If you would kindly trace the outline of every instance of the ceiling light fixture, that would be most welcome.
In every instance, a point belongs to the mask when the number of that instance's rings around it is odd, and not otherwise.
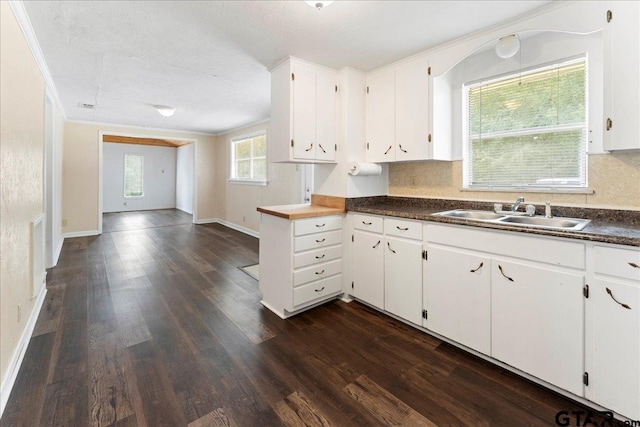
[[[156,108],[159,114],[160,114],[165,117],[170,117],[174,114],[176,109],[174,107],[162,105],[154,105],[154,108]]]
[[[513,57],[520,49],[520,41],[516,33],[511,35],[505,36],[499,39],[496,45],[495,50],[497,56],[504,59]]]
[[[329,5],[334,2],[332,1],[324,1],[308,0],[310,1],[305,0],[305,4],[306,3],[311,6],[316,8],[316,9],[320,10],[324,7]]]

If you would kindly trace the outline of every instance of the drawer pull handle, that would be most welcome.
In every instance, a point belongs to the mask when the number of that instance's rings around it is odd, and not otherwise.
[[[321,149],[323,153],[326,153],[325,149],[323,148],[321,144],[319,144],[319,148]]]
[[[324,223],[322,224],[316,224],[315,226],[319,228],[323,227],[327,224]]]
[[[481,262],[477,268],[473,269],[470,270],[471,273],[474,273],[480,270],[483,266],[483,262]]]
[[[509,280],[509,281],[514,282],[514,279],[508,276],[504,273],[503,269],[499,264],[498,266],[499,270],[502,275]]]
[[[324,285],[321,289],[315,289],[315,292],[320,292],[324,290],[325,289]]]
[[[316,259],[323,259],[325,256],[325,254],[324,254],[320,256],[315,256]]]
[[[392,146],[388,146],[390,147],[384,152],[384,155],[389,154],[387,153],[391,150]]]
[[[363,224],[367,226],[372,225],[372,222],[368,222],[362,221],[362,225]]]
[[[403,149],[400,143],[399,146],[399,147],[402,152],[407,153],[407,150]]]
[[[311,143],[310,147],[307,149],[305,149],[306,152],[311,151],[313,147],[313,143]]]
[[[408,226],[407,228],[403,228],[398,226],[396,226],[397,229],[401,231],[407,231],[409,230]]]
[[[631,262],[628,263],[631,267],[640,269],[640,266],[638,264]]]
[[[610,290],[607,286],[606,291],[609,295],[615,302],[623,307],[623,308],[631,310],[631,308],[630,306],[619,301],[615,298],[611,290]]]
[[[321,243],[325,241],[326,239],[327,238],[322,238],[324,239],[318,240],[316,238],[315,242],[316,240],[316,243]]]
[[[376,249],[378,247],[381,242],[380,240],[371,248]]]
[[[323,268],[323,270],[319,272],[315,272],[316,275],[320,275],[324,274],[325,270]]]
[[[391,243],[387,242],[388,249],[393,253],[395,254],[396,252],[395,250],[391,249],[390,244]]]

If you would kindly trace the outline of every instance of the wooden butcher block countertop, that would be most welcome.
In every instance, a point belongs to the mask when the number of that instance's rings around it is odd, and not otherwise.
[[[291,220],[314,217],[343,214],[346,212],[345,205],[345,198],[330,196],[319,195],[313,194],[311,198],[311,204],[298,204],[260,207],[256,208],[259,212]]]

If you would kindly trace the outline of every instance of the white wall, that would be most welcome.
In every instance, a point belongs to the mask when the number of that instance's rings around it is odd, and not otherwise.
[[[189,144],[178,147],[176,151],[176,208],[193,215],[194,178],[194,144]]]
[[[104,143],[103,150],[103,212],[112,212],[175,208],[176,204],[176,148],[129,144],[109,143]],[[144,196],[139,198],[124,198],[124,158],[125,154],[135,154],[144,156],[144,174],[143,178]]]

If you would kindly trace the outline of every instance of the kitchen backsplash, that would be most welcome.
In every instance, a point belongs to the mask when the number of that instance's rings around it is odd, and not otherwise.
[[[543,203],[547,201],[558,204],[565,204],[581,206],[627,208],[640,209],[640,153],[618,153],[610,154],[588,155],[588,169],[589,188],[593,193],[589,194],[498,192],[472,191],[462,190],[462,161],[445,162],[436,161],[390,164],[389,177],[389,195],[481,200],[511,202],[522,195],[531,203]]]

